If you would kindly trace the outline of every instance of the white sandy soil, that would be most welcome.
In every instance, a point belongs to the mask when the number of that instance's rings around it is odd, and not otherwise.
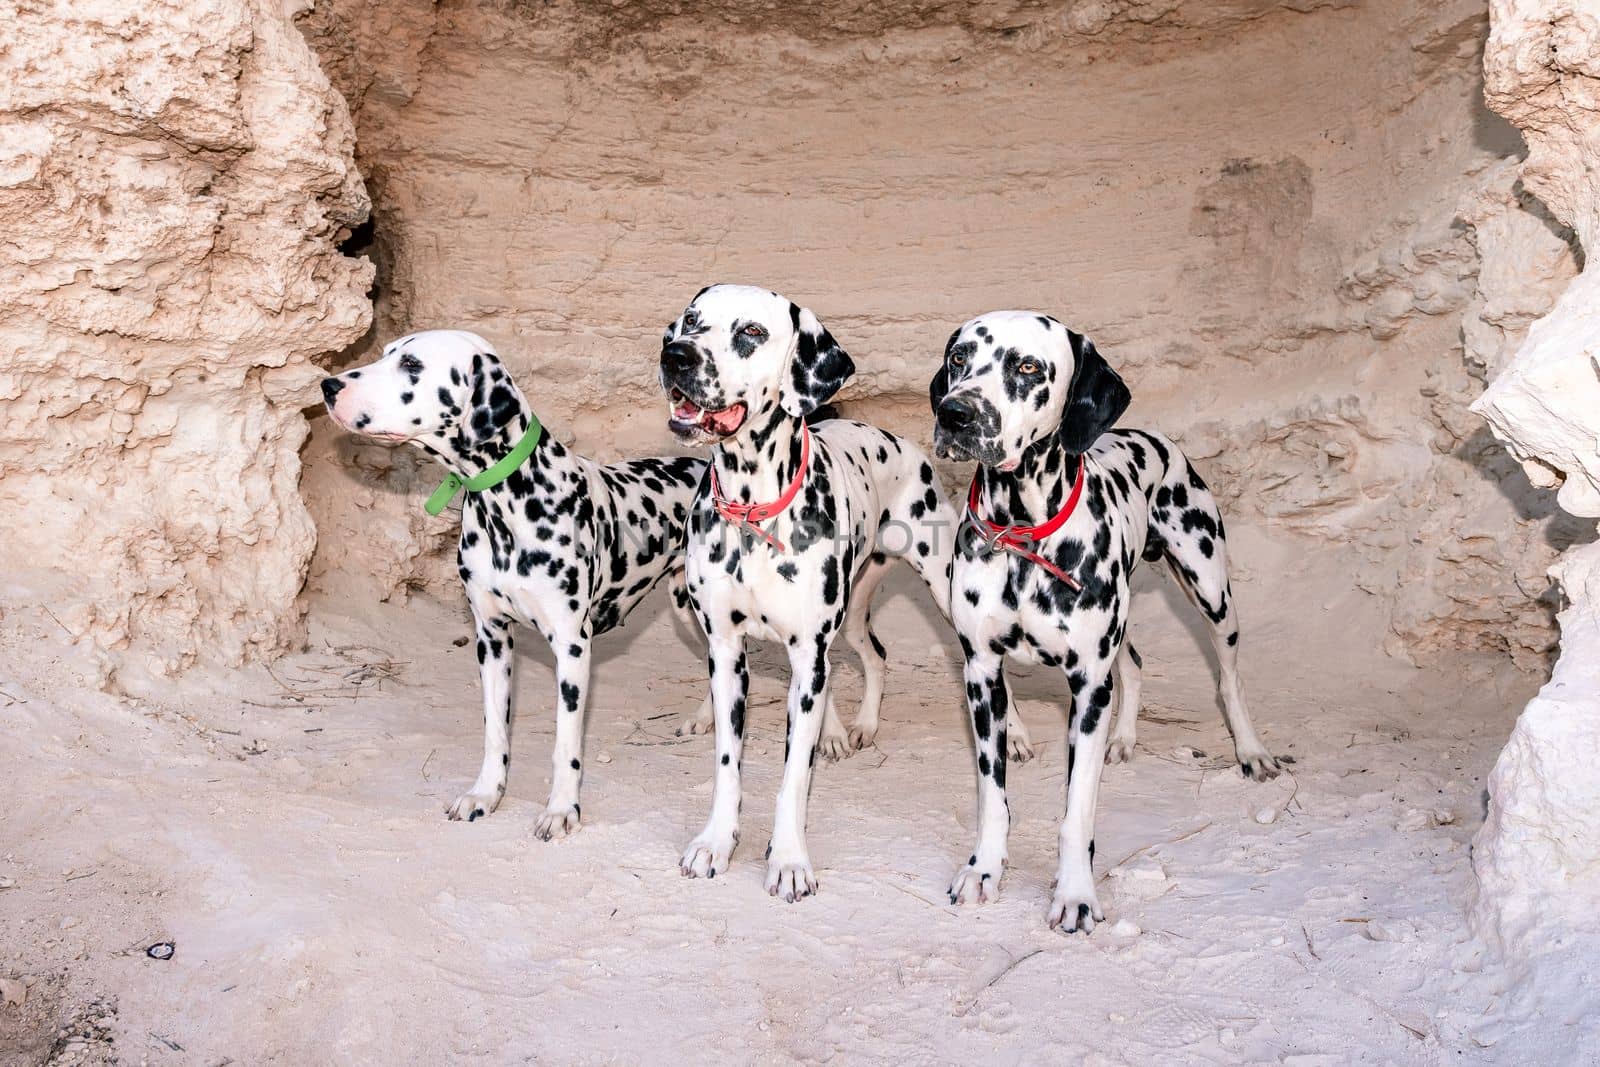
[[[547,845],[531,835],[548,783],[552,682],[547,651],[535,637],[522,642],[510,793],[497,814],[471,824],[447,822],[443,809],[472,780],[482,751],[476,666],[457,604],[316,602],[311,649],[275,665],[154,684],[116,676],[102,692],[92,655],[69,646],[28,589],[7,589],[0,659],[0,978],[16,1003],[0,1005],[0,1063],[403,1063],[1417,1063],[1527,1062],[1586,1040],[1582,1018],[1546,1020],[1536,1050],[1493,1043],[1505,989],[1468,934],[1469,840],[1482,819],[1484,777],[1533,681],[1477,659],[1421,670],[1382,657],[1378,607],[1333,560],[1238,528],[1246,693],[1268,746],[1297,760],[1280,780],[1256,785],[1239,776],[1196,630],[1165,577],[1142,571],[1132,633],[1147,666],[1138,758],[1105,773],[1096,843],[1108,922],[1088,937],[1052,934],[1044,923],[1063,795],[1063,680],[1045,669],[1019,675],[1015,686],[1041,755],[1012,773],[1011,865],[998,903],[952,908],[943,890],[973,841],[974,780],[953,639],[907,571],[890,582],[877,622],[890,650],[890,675],[878,745],[839,764],[818,764],[809,837],[822,892],[791,906],[763,894],[761,862],[783,750],[781,655],[765,646],[755,655],[742,844],[727,878],[685,880],[676,859],[709,808],[710,740],[673,736],[704,690],[702,647],[654,595],[601,649],[588,729],[582,832]],[[848,718],[860,677],[842,649],[841,704]],[[149,959],[147,945],[174,942],[171,960]]]

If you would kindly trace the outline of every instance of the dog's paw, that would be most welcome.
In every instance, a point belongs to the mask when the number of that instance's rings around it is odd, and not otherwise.
[[[502,790],[485,791],[475,790],[459,796],[447,810],[447,817],[453,821],[474,821],[495,811],[503,794]]]
[[[715,721],[710,710],[710,703],[699,705],[692,715],[679,723],[676,733],[678,737],[685,737],[691,734],[709,734],[715,726]]]
[[[737,836],[722,837],[703,834],[693,841],[684,852],[680,862],[681,873],[687,877],[712,879],[728,870]]]
[[[1026,763],[1036,755],[1036,750],[1027,734],[1018,735],[1014,733],[1008,733],[1007,744],[1007,756],[1008,762],[1019,764]]]
[[[1258,782],[1264,782],[1277,777],[1281,772],[1280,763],[1263,748],[1257,749],[1241,749],[1237,753],[1241,770],[1245,777]]]
[[[956,905],[988,903],[998,898],[1004,862],[988,866],[978,866],[975,855],[972,861],[960,868],[953,879],[948,891],[950,903]]]
[[[803,855],[781,860],[775,852],[769,859],[765,885],[768,893],[787,902],[793,903],[817,892],[818,884],[808,858]]]
[[[830,732],[825,731],[819,736],[816,746],[817,754],[831,761],[837,761],[849,755],[854,751],[846,735],[841,731]]]
[[[567,807],[552,807],[546,809],[535,824],[534,836],[542,841],[548,841],[554,838],[564,837],[577,832],[581,824],[581,813],[579,807],[575,804]]]
[[[1105,916],[1092,887],[1074,890],[1066,888],[1064,884],[1058,884],[1054,893],[1047,918],[1049,927],[1067,934],[1078,932],[1088,934],[1092,932],[1097,922],[1104,922]]]
[[[871,722],[863,722],[858,718],[850,727],[850,750],[858,753],[878,739],[878,717],[874,715]]]
[[[1113,738],[1108,744],[1104,761],[1108,764],[1118,764],[1130,761],[1133,757],[1135,749],[1135,741],[1118,738]]]

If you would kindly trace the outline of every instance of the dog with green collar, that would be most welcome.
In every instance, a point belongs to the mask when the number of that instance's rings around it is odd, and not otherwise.
[[[482,766],[474,784],[447,808],[449,819],[471,821],[495,811],[505,795],[510,759],[513,639],[517,626],[534,629],[551,644],[557,676],[552,791],[534,832],[544,840],[574,832],[580,825],[583,723],[590,684],[592,639],[616,627],[663,578],[673,582],[675,603],[682,610],[685,520],[706,473],[705,461],[687,457],[653,458],[600,465],[575,454],[546,432],[492,347],[474,332],[436,330],[410,334],[387,345],[378,361],[325,379],[321,386],[329,413],[341,427],[377,440],[417,446],[443,463],[447,476],[423,507],[437,517],[462,493],[458,566],[476,628],[476,651],[482,681],[485,746]]]

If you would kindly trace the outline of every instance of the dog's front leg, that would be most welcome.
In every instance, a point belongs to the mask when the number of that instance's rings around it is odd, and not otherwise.
[[[553,764],[552,787],[546,810],[536,823],[534,835],[542,841],[574,832],[579,828],[581,815],[578,799],[582,772],[581,763],[582,740],[591,665],[590,644],[587,639],[567,640],[559,637],[551,643],[556,657],[557,699],[555,740],[552,756]]]
[[[768,849],[767,892],[792,903],[817,891],[817,883],[805,844],[806,809],[816,745],[829,698],[829,641],[820,634],[813,641],[801,640],[789,648],[792,675],[788,696],[788,732],[784,774],[775,809],[773,835]]]
[[[1096,923],[1106,918],[1096,895],[1092,866],[1094,847],[1094,825],[1099,785],[1105,761],[1115,684],[1113,661],[1080,656],[1083,667],[1069,674],[1074,709],[1069,729],[1066,813],[1060,828],[1059,864],[1055,890],[1048,916],[1049,925],[1065,932],[1092,932]]]
[[[969,647],[963,672],[970,720],[974,738],[978,779],[978,820],[977,843],[967,863],[957,871],[948,892],[952,903],[987,902],[997,898],[1006,861],[1010,817],[1005,788],[1007,759],[1007,730],[1009,695],[1003,671],[1003,657],[986,648]]]
[[[711,697],[713,702],[716,761],[711,814],[705,828],[689,845],[681,859],[681,870],[685,876],[713,878],[727,870],[738,838],[738,820],[740,804],[740,765],[748,683],[748,675],[742,637],[720,638],[713,637],[710,642]]]
[[[480,665],[480,675],[484,709],[485,742],[483,762],[478,777],[470,791],[458,797],[446,812],[450,819],[472,821],[495,810],[505,794],[509,762],[509,743],[513,639],[507,620],[491,618],[479,621],[476,650]]]

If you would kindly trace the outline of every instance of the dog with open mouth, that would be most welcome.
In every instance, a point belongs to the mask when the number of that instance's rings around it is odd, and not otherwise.
[[[701,291],[663,333],[659,378],[669,406],[669,425],[682,440],[711,448],[711,470],[691,509],[686,566],[689,598],[710,641],[712,703],[715,719],[715,775],[711,817],[680,860],[684,875],[711,878],[727,870],[738,836],[741,762],[748,682],[744,644],[750,637],[778,641],[787,651],[792,673],[787,702],[788,744],[767,859],[766,890],[790,902],[808,896],[818,887],[804,836],[813,751],[831,708],[829,649],[841,632],[863,660],[865,691],[847,739],[851,749],[870,744],[878,732],[885,649],[870,629],[871,596],[895,557],[906,559],[927,584],[940,611],[947,614],[957,517],[923,452],[877,427],[841,419],[809,421],[855,371],[852,359],[811,311],[765,288],[716,284]]]
[[[1162,562],[1203,617],[1218,658],[1224,715],[1244,776],[1263,781],[1280,770],[1253,730],[1237,671],[1239,624],[1231,594],[1224,529],[1216,501],[1193,466],[1170,439],[1141,430],[1112,430],[1132,399],[1124,382],[1089,340],[1048,315],[1008,310],[974,317],[951,335],[930,389],[938,454],[979,463],[968,497],[969,534],[960,539],[953,570],[952,616],[965,658],[964,675],[978,768],[978,840],[970,859],[958,870],[949,891],[952,904],[997,897],[1007,856],[1006,727],[1012,711],[1002,668],[1008,657],[1062,669],[1070,691],[1066,814],[1061,826],[1057,884],[1047,918],[1051,927],[1088,933],[1104,917],[1092,876],[1094,815],[1102,766],[1132,756],[1140,689],[1139,656],[1127,639],[1130,575],[1140,560]],[[1114,695],[1118,705],[1115,733],[1108,745]]]
[[[492,347],[479,335],[463,331],[435,330],[411,334],[387,345],[379,361],[324,379],[321,390],[332,419],[346,429],[386,442],[414,444],[441,461],[451,474],[427,506],[434,515],[465,489],[457,564],[475,622],[484,707],[485,751],[477,781],[446,810],[450,819],[471,821],[495,811],[505,794],[509,769],[514,624],[535,629],[549,642],[555,659],[557,701],[551,794],[534,832],[543,841],[579,829],[583,723],[590,684],[592,639],[616,627],[662,578],[670,578],[678,608],[684,609],[683,554],[687,513],[708,470],[705,461],[690,457],[642,459],[601,466],[571,452],[545,430]]]

